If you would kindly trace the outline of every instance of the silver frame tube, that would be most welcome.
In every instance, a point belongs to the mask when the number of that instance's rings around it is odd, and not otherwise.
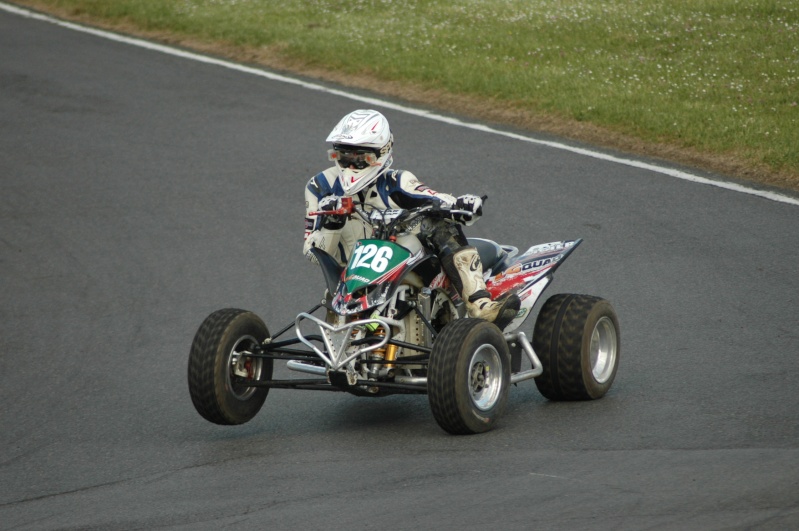
[[[511,375],[511,383],[514,384],[540,376],[543,372],[543,366],[529,341],[523,331],[514,333],[505,334],[504,336],[507,341],[517,341],[521,346],[532,365],[530,370],[515,373]]]

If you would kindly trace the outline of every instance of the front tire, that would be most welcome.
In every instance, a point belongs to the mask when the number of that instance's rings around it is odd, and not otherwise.
[[[534,380],[542,395],[551,400],[589,400],[601,398],[610,388],[616,376],[620,354],[620,329],[615,310],[607,300],[587,295],[557,294],[548,299],[539,313],[533,335],[533,347],[543,366],[544,372]]]
[[[271,359],[257,358],[245,355],[252,352],[254,346],[262,344],[269,335],[266,325],[253,313],[237,309],[223,309],[210,314],[200,326],[193,340],[189,356],[188,373],[189,390],[194,407],[201,416],[210,422],[223,425],[234,425],[246,423],[260,411],[268,393],[268,388],[248,387],[241,379],[268,380],[272,377],[273,363]]]
[[[493,428],[506,407],[510,380],[510,359],[507,344],[500,330],[494,325],[483,320],[464,318],[446,325],[433,344],[428,371],[428,397],[434,417],[443,429],[452,434],[471,434],[489,431]]]

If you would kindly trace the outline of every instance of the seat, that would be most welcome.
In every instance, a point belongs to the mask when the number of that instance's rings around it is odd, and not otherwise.
[[[492,270],[494,272],[501,271],[507,259],[517,254],[518,249],[514,247],[505,247],[501,246],[495,242],[490,240],[479,238],[467,238],[468,243],[476,248],[483,266],[484,271]]]

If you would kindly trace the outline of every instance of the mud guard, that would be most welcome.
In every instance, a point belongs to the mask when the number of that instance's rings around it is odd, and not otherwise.
[[[322,270],[328,291],[331,294],[335,293],[339,282],[341,278],[344,267],[339,264],[335,258],[325,251],[318,248],[314,247],[309,250],[317,260]]]

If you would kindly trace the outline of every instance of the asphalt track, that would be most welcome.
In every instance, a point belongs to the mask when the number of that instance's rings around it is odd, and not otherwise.
[[[569,529],[786,529],[799,527],[799,398],[796,373],[799,350],[799,205],[678,179],[661,173],[383,108],[396,134],[396,162],[441,191],[489,193],[485,216],[469,233],[520,246],[581,236],[586,241],[561,268],[547,294],[576,291],[604,296],[615,304],[622,326],[623,358],[615,386],[603,400],[587,403],[547,403],[529,381],[512,390],[509,410],[497,430],[480,436],[451,437],[436,425],[424,396],[369,399],[331,393],[272,390],[261,413],[246,426],[228,428],[208,424],[193,411],[186,384],[187,351],[197,326],[210,311],[231,306],[254,310],[275,330],[315,303],[323,282],[317,270],[301,256],[303,182],[326,165],[324,136],[342,115],[362,104],[341,96],[113,41],[0,11],[0,529],[438,528]]]

